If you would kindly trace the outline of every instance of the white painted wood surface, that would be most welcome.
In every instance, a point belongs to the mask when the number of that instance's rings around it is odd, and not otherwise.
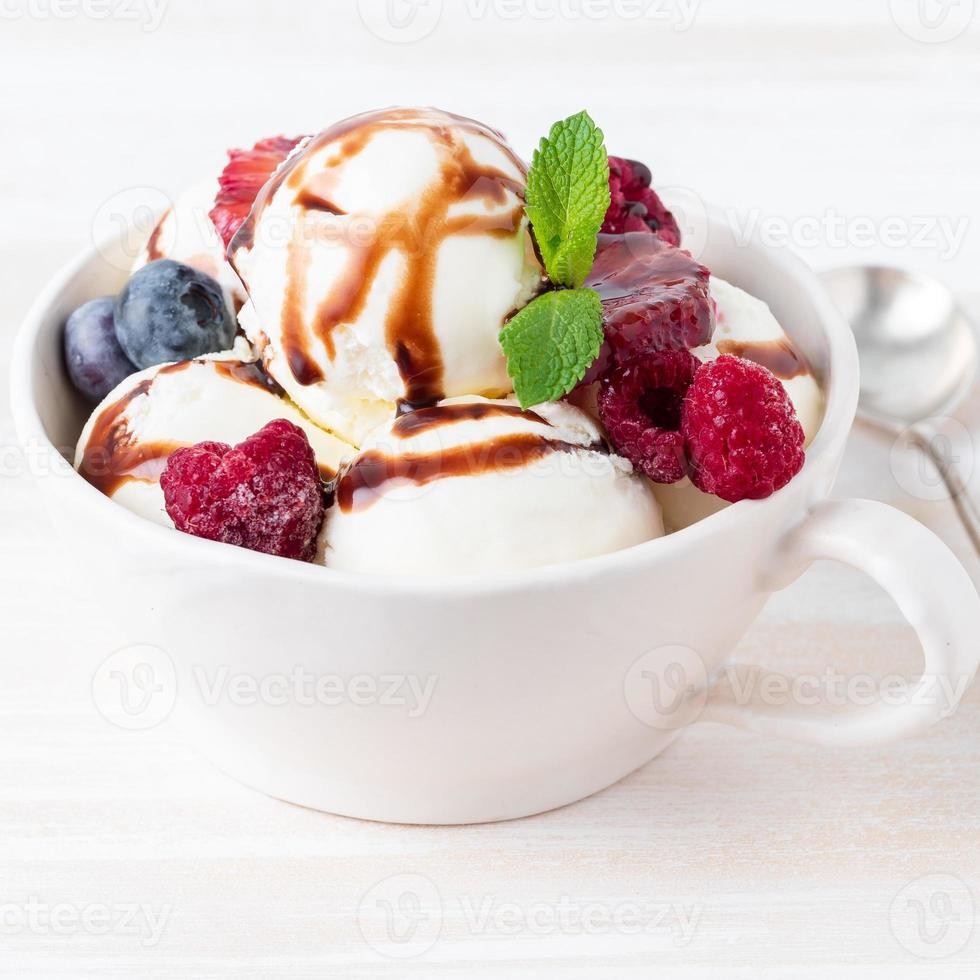
[[[4,399],[0,414],[0,623],[0,975],[15,977],[94,976],[528,978],[972,978],[980,975],[980,866],[980,694],[974,686],[958,715],[926,736],[892,747],[846,753],[771,743],[706,726],[689,732],[661,758],[594,799],[552,814],[499,826],[452,829],[387,827],[334,818],[284,805],[237,786],[203,762],[168,724],[139,734],[113,728],[95,711],[90,694],[93,670],[122,643],[110,596],[97,606],[79,598],[15,446]],[[551,120],[584,105],[603,123],[613,149],[649,159],[661,184],[691,187],[790,238],[815,266],[874,258],[929,269],[958,287],[979,317],[980,22],[946,43],[930,43],[904,1],[798,3],[702,1],[689,30],[674,31],[681,4],[639,4],[653,16],[629,21],[630,4],[447,2],[430,34],[415,43],[386,43],[366,30],[356,3],[169,2],[157,30],[143,31],[155,7],[130,5],[143,20],[94,19],[99,6],[6,0],[0,26],[0,216],[0,331],[7,342],[38,288],[65,257],[87,244],[98,208],[126,188],[148,185],[172,194],[219,163],[224,147],[276,132],[300,132],[375,104],[418,101],[440,104],[499,124],[525,153]],[[772,601],[739,653],[790,670],[890,673],[914,668],[917,644],[889,601],[860,575],[823,565]],[[914,460],[871,431],[854,434],[838,491],[886,499],[934,527],[979,575],[948,502],[922,500]],[[375,903],[415,891],[422,915],[392,921],[411,942],[384,941]],[[957,414],[968,434],[980,430],[980,397]],[[949,17],[971,13],[973,0],[961,0]],[[365,0],[365,20],[385,6]]]

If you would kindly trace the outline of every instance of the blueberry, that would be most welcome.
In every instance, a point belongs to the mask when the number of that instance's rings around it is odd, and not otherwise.
[[[67,320],[64,335],[64,352],[69,376],[73,384],[84,396],[99,402],[114,388],[137,369],[122,350],[116,336],[114,321],[115,297],[103,297],[86,303],[75,310]]]
[[[128,357],[141,369],[172,361],[181,361],[228,349],[232,346],[236,325],[227,307],[221,287],[213,278],[189,266],[167,259],[162,259],[148,264],[133,275],[118,298],[115,315],[116,331],[119,342]]]

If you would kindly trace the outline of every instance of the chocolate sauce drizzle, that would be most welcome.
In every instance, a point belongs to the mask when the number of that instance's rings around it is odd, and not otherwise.
[[[609,455],[609,448],[602,440],[590,445],[574,444],[531,431],[504,434],[476,443],[467,443],[433,451],[390,455],[378,449],[366,450],[342,469],[332,490],[331,499],[345,512],[366,509],[381,496],[387,484],[409,481],[419,486],[450,477],[472,476],[521,468],[556,452],[574,453],[593,452]],[[465,402],[420,409],[397,417],[391,431],[394,438],[407,439],[445,426],[492,417],[518,418],[550,427],[551,423],[533,411],[522,410],[519,406],[487,402]]]
[[[513,236],[519,230],[523,215],[525,165],[506,145],[499,133],[471,119],[444,113],[427,113],[407,108],[366,113],[340,122],[309,141],[290,157],[262,190],[250,214],[228,247],[232,262],[237,251],[254,247],[257,223],[279,190],[285,186],[298,191],[294,203],[304,210],[344,214],[331,199],[333,170],[358,155],[380,130],[405,129],[423,132],[435,145],[441,161],[441,177],[426,190],[412,212],[397,208],[376,218],[376,226],[366,242],[344,241],[348,256],[346,268],[315,312],[313,330],[332,360],[336,353],[331,333],[340,324],[355,321],[365,307],[380,268],[388,256],[398,252],[405,265],[401,283],[390,302],[385,325],[387,346],[405,385],[404,400],[413,405],[431,404],[443,397],[443,363],[433,321],[435,273],[440,246],[451,235]],[[282,346],[291,372],[300,385],[313,385],[325,379],[310,350],[304,309],[311,263],[310,246],[298,224],[287,252],[287,282],[282,311]],[[460,130],[492,139],[503,147],[521,180],[493,167],[477,164],[460,135]],[[479,216],[449,216],[455,204],[478,201],[503,205],[509,192],[517,198],[513,209]],[[307,174],[310,159],[327,146],[335,147],[321,174]]]
[[[396,418],[424,409],[432,408],[438,403],[434,401],[421,404],[413,404],[404,399],[399,399],[396,403]]]
[[[161,368],[153,377],[142,380],[115,402],[105,408],[98,417],[86,444],[79,470],[84,479],[106,495],[111,496],[124,484],[134,480],[151,482],[159,478],[168,457],[181,444],[173,442],[157,441],[138,443],[129,429],[125,413],[131,403],[141,396],[148,394],[159,377],[185,370],[193,361],[183,361]]]
[[[811,373],[809,365],[804,357],[787,338],[769,341],[744,341],[725,339],[718,341],[716,345],[720,354],[728,354],[743,358],[765,367],[781,380],[788,380]]]
[[[392,428],[392,434],[398,438],[406,439],[443,426],[464,421],[474,421],[496,416],[521,418],[544,425],[551,425],[536,412],[523,410],[519,406],[477,402],[463,403],[418,409],[398,417]]]
[[[260,362],[245,362],[234,360],[211,361],[217,372],[231,380],[261,388],[272,394],[282,398],[286,397],[286,393],[280,384],[271,377]]]
[[[556,452],[577,453],[587,448],[532,433],[513,433],[479,443],[461,445],[435,452],[390,456],[378,450],[369,450],[361,454],[339,475],[335,489],[335,501],[343,512],[365,509],[375,502],[384,486],[395,481],[409,481],[417,485],[425,485],[434,481],[451,477],[472,476],[521,468]]]

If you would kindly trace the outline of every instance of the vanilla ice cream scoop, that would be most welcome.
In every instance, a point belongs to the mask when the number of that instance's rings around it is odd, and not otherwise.
[[[356,457],[342,468],[321,536],[321,561],[328,567],[365,573],[458,574],[533,567],[594,556],[622,549],[663,535],[660,510],[647,482],[635,475],[629,462],[609,453],[594,422],[583,412],[565,403],[547,403],[525,412],[514,401],[459,397],[402,416],[373,433]]]
[[[95,487],[126,508],[160,524],[173,526],[166,512],[159,478],[171,453],[180,447],[211,440],[236,445],[276,418],[284,418],[305,429],[325,480],[333,478],[342,460],[354,449],[312,424],[288,402],[259,365],[229,354],[149,368],[126,379],[97,407],[84,428],[76,450],[75,468]]]
[[[455,394],[504,395],[513,390],[498,337],[507,316],[527,303],[540,288],[541,276],[523,209],[526,168],[499,133],[477,122],[432,109],[389,109],[350,118],[299,145],[263,189],[245,223],[231,242],[228,253],[251,298],[242,316],[243,326],[271,374],[312,419],[358,445],[366,433],[394,416],[397,404],[426,405]]]
[[[244,290],[235,272],[226,260],[224,246],[209,216],[219,189],[217,180],[209,180],[195,184],[178,197],[172,206],[164,211],[134,263],[132,273],[151,262],[161,259],[170,259],[190,266],[214,278],[221,286],[230,310],[235,313],[245,301]]]
[[[717,308],[716,326],[711,342],[693,351],[701,360],[712,360],[723,354],[732,354],[758,363],[772,371],[784,386],[793,404],[805,434],[807,446],[813,440],[823,418],[824,398],[821,388],[806,360],[787,335],[766,302],[713,275],[709,286]],[[655,493],[662,507],[666,526],[672,531],[684,528],[729,505],[720,498],[701,492],[687,478],[675,484],[655,486]]]

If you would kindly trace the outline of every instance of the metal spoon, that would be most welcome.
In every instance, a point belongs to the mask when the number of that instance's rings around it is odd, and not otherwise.
[[[860,358],[861,378],[859,413],[862,418],[893,433],[905,433],[933,462],[976,549],[980,554],[980,514],[953,462],[937,448],[943,442],[929,420],[948,414],[972,386],[978,368],[978,343],[972,324],[946,286],[924,275],[886,267],[850,267],[827,271],[822,278],[832,297],[854,331]]]

